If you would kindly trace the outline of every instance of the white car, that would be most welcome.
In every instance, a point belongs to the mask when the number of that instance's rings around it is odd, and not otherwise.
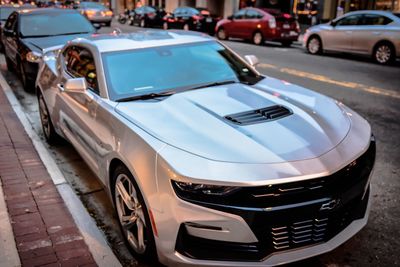
[[[116,209],[123,232],[135,254],[152,258],[171,266],[271,266],[299,260],[332,250],[350,238],[367,224],[370,192],[369,185],[375,158],[375,144],[369,123],[346,106],[328,97],[283,81],[261,75],[254,68],[258,60],[253,56],[247,56],[245,61],[224,45],[209,37],[189,32],[142,31],[131,34],[98,35],[69,42],[59,53],[50,51],[44,56],[37,82],[40,115],[45,136],[49,142],[55,142],[61,136],[70,142],[106,187]]]

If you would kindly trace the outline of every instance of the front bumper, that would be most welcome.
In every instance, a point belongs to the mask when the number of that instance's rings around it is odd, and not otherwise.
[[[298,195],[293,196],[292,192],[285,198],[280,197],[278,201],[266,202],[273,208],[262,208],[262,203],[257,203],[251,208],[236,207],[238,205],[213,205],[209,203],[196,202],[192,199],[185,199],[182,195],[176,196],[171,184],[160,185],[169,191],[161,195],[161,203],[170,203],[170,208],[164,209],[164,219],[160,218],[164,223],[157,223],[160,235],[156,239],[160,261],[168,265],[181,266],[272,266],[292,262],[324,253],[332,250],[353,236],[366,224],[370,205],[369,198],[369,184],[375,157],[375,144],[373,140],[368,149],[363,155],[340,171],[332,175],[307,181],[306,185],[315,181],[325,180],[326,187],[318,190],[319,184],[312,184],[318,189],[314,192],[306,192],[300,190]],[[349,167],[355,167],[355,172],[348,172]],[[283,192],[288,188],[280,186]],[[272,192],[265,192],[268,196]],[[329,180],[336,182],[333,185]],[[293,203],[289,203],[291,197]],[[340,178],[339,182],[335,181]]]

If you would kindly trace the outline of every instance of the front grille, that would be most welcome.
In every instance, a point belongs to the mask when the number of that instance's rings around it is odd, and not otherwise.
[[[253,110],[225,116],[225,119],[235,124],[242,125],[246,125],[259,123],[274,120],[288,116],[292,114],[290,110],[285,107],[278,105],[269,107],[255,110]]]
[[[317,243],[323,241],[327,234],[328,218],[313,219],[302,221],[296,222],[290,225],[286,226],[276,226],[271,228],[271,236],[272,242],[274,249],[278,250],[295,248],[301,246],[308,244],[312,244]]]

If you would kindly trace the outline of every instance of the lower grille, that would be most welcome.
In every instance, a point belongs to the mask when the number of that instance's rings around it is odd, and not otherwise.
[[[322,219],[313,219],[297,222],[294,223],[288,226],[277,226],[271,228],[271,237],[274,249],[278,250],[295,248],[301,246],[318,243],[325,240],[327,230],[328,222],[328,218],[324,218]]]

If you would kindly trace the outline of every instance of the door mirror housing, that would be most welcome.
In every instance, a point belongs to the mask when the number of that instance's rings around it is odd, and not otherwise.
[[[74,79],[69,79],[65,82],[64,86],[64,90],[65,92],[74,93],[85,93],[87,89],[87,84],[85,78],[72,78]]]
[[[329,26],[335,27],[336,26],[336,22],[335,21],[331,21],[329,24],[331,25]]]
[[[252,66],[254,67],[258,65],[259,63],[259,59],[254,55],[245,55],[244,57],[247,62]]]

